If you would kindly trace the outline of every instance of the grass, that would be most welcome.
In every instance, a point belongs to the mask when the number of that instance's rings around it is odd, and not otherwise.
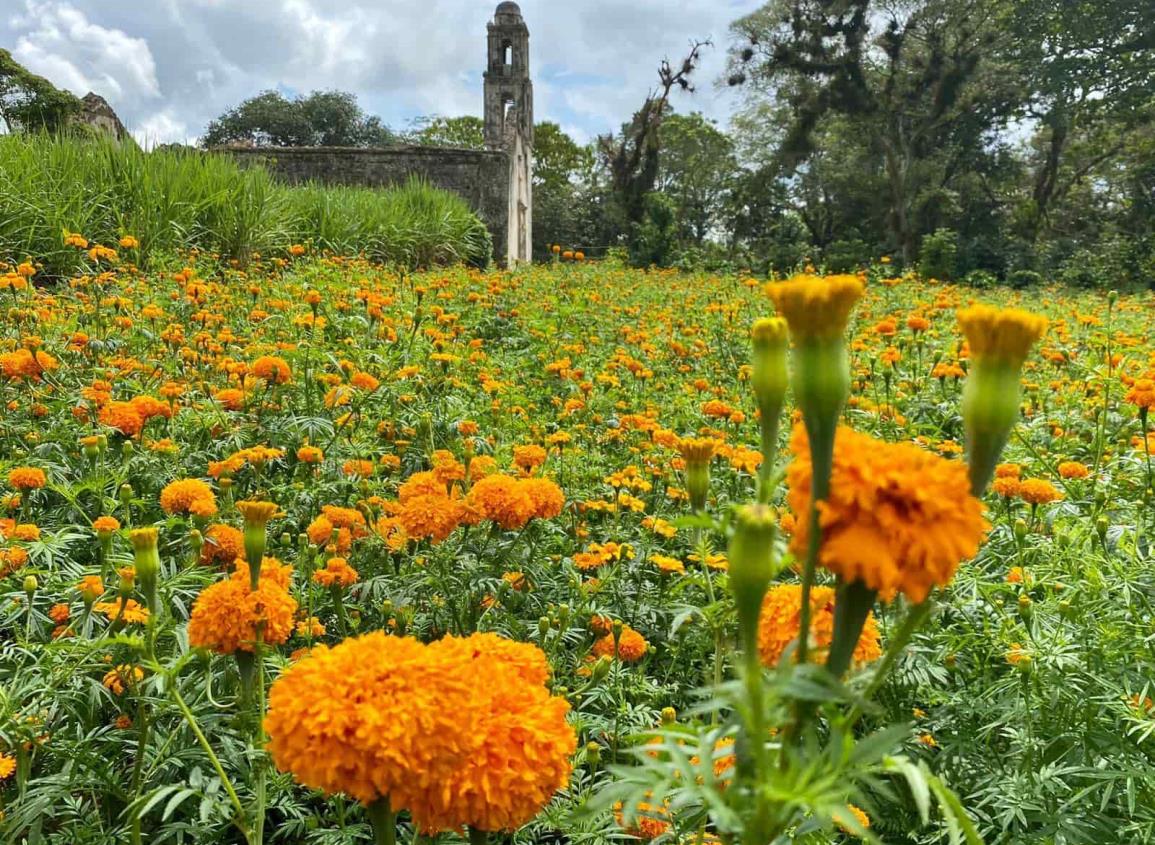
[[[17,262],[35,256],[45,276],[68,276],[84,271],[86,254],[62,243],[64,232],[79,232],[91,242],[114,247],[123,235],[132,235],[141,243],[132,260],[144,268],[158,255],[191,248],[244,264],[257,252],[277,255],[295,243],[344,254],[363,254],[374,260],[413,268],[459,262],[485,265],[491,253],[491,239],[483,224],[461,198],[416,180],[392,190],[279,186],[263,168],[242,168],[226,157],[185,150],[145,151],[98,137],[84,140],[15,134],[0,139],[0,261]]]

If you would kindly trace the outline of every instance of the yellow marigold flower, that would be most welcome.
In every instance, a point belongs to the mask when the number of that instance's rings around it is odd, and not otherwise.
[[[10,470],[8,474],[8,482],[14,489],[22,491],[43,488],[47,482],[46,475],[42,469],[31,467],[18,467]]]
[[[346,559],[334,556],[327,561],[325,567],[314,572],[312,579],[315,583],[324,586],[350,586],[359,580],[359,573],[350,565]]]
[[[855,275],[835,275],[823,277],[801,273],[786,281],[767,284],[764,290],[774,303],[777,310],[787,321],[794,340],[840,337],[845,333],[850,312],[866,290],[862,279]]]
[[[93,610],[104,615],[110,622],[121,621],[127,624],[146,624],[149,617],[149,611],[133,598],[125,601],[103,602],[97,603],[93,606]]]
[[[280,565],[271,559],[265,559],[262,565],[257,591],[251,590],[249,565],[241,560],[237,560],[237,569],[226,579],[211,585],[201,592],[194,603],[188,626],[189,643],[194,647],[207,648],[219,654],[232,654],[239,651],[253,652],[259,624],[263,622],[262,638],[265,643],[283,644],[293,632],[295,615],[298,604],[288,591],[291,567]]]
[[[1047,319],[1019,309],[1002,309],[980,304],[958,311],[958,319],[968,343],[972,358],[1000,360],[1018,368],[1025,360],[1033,344],[1040,339],[1048,324]]]
[[[677,558],[659,554],[651,554],[649,560],[662,572],[668,574],[683,574],[685,571],[685,566],[683,562]]]
[[[921,602],[934,586],[948,583],[960,562],[974,555],[989,526],[983,516],[983,504],[971,494],[966,465],[928,452],[910,443],[889,444],[841,426],[835,436],[832,479],[828,499],[818,502],[822,539],[818,562],[848,581],[859,581],[888,598],[901,591],[913,602]],[[790,546],[797,556],[805,555],[808,543],[812,468],[805,430],[796,425],[790,446],[795,458],[787,469],[788,501],[797,519]]]
[[[97,575],[89,575],[83,577],[76,587],[82,598],[86,602],[92,602],[106,591],[101,577]]]
[[[763,665],[772,668],[778,665],[787,647],[798,638],[800,633],[801,584],[779,584],[767,591],[763,599],[758,631],[758,650]],[[809,660],[823,662],[833,640],[835,589],[817,584],[811,588],[809,599],[811,608]],[[862,665],[881,658],[880,637],[876,619],[871,611],[868,616],[853,652],[853,664]]]
[[[16,759],[9,755],[0,753],[0,782],[9,778],[16,771]]]
[[[160,496],[160,503],[163,510],[170,514],[210,515],[216,512],[215,496],[209,485],[198,479],[182,479],[171,482],[162,489]]]

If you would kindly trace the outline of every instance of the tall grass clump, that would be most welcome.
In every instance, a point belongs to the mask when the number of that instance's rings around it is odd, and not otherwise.
[[[40,135],[9,135],[0,139],[0,261],[13,262],[35,256],[46,276],[67,276],[84,270],[87,254],[64,243],[65,233],[79,233],[91,242],[115,247],[122,236],[131,235],[140,243],[129,258],[144,267],[157,255],[192,248],[244,263],[256,252],[281,253],[294,243],[416,267],[463,261],[484,266],[491,252],[490,238],[483,224],[460,198],[417,181],[392,190],[279,186],[262,167],[242,167],[225,156],[175,149],[145,152],[134,146],[99,137],[81,139]]]

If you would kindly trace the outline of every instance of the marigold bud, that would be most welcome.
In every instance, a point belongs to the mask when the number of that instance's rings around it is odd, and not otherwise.
[[[729,587],[735,599],[743,648],[757,656],[757,631],[762,601],[770,582],[776,573],[774,550],[778,519],[774,509],[764,504],[748,504],[736,510],[734,531],[730,540],[728,552],[729,570]]]

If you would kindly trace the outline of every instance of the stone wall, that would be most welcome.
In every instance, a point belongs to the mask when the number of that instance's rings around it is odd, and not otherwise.
[[[423,177],[432,185],[459,195],[478,213],[492,235],[495,261],[504,265],[508,257],[511,172],[510,154],[500,150],[476,150],[415,146],[402,146],[376,149],[331,147],[285,148],[230,147],[217,148],[243,163],[261,164],[277,178],[291,184],[314,182],[329,185],[380,187],[402,184],[413,176]]]

